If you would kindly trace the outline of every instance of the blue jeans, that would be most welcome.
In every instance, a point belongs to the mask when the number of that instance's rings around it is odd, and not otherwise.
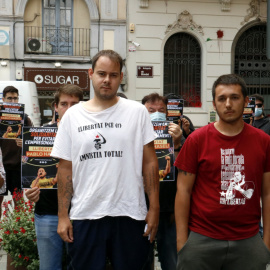
[[[35,214],[35,227],[37,239],[37,243],[39,256],[40,260],[40,270],[62,270],[62,261],[63,247],[64,243],[60,237],[57,233],[58,217],[57,215],[39,215]]]

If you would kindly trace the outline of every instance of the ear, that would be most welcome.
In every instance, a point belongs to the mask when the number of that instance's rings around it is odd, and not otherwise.
[[[248,95],[245,99],[245,105],[243,106],[247,107],[249,102],[249,98]]]
[[[88,71],[89,78],[92,79],[92,76],[94,72],[92,68],[91,67]]]
[[[214,99],[212,102],[214,110],[216,111],[216,107]]]
[[[58,112],[58,106],[55,102],[54,107],[56,112]]]
[[[120,77],[120,84],[122,82],[123,78],[123,72],[121,72]]]

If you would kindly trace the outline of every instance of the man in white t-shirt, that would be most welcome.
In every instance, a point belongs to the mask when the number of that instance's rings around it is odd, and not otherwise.
[[[62,239],[68,243],[68,251],[70,258],[69,269],[104,269],[108,255],[114,270],[136,270],[141,269],[147,257],[149,248],[149,242],[153,242],[157,231],[159,215],[159,189],[158,164],[154,148],[155,135],[149,115],[145,107],[137,102],[121,98],[116,96],[117,91],[123,77],[122,68],[122,59],[115,51],[105,50],[98,53],[92,60],[92,67],[89,71],[89,76],[92,81],[95,94],[94,98],[84,103],[77,104],[68,110],[62,119],[51,155],[60,159],[58,171],[58,193],[59,215],[58,232]],[[148,194],[150,204],[149,210],[147,213],[144,191]],[[70,215],[67,214],[71,203]]]

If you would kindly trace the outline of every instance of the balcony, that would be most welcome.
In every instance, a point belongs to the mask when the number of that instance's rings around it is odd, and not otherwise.
[[[44,27],[27,26],[24,27],[25,45],[25,54],[33,54],[53,56],[63,56],[86,57],[90,57],[90,29],[80,28],[62,28]]]

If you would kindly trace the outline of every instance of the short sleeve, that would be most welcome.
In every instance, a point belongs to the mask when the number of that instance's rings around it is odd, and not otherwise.
[[[71,161],[71,137],[70,122],[70,118],[67,112],[63,117],[61,120],[58,130],[55,140],[52,152],[51,151],[51,156],[57,158],[66,160]]]

